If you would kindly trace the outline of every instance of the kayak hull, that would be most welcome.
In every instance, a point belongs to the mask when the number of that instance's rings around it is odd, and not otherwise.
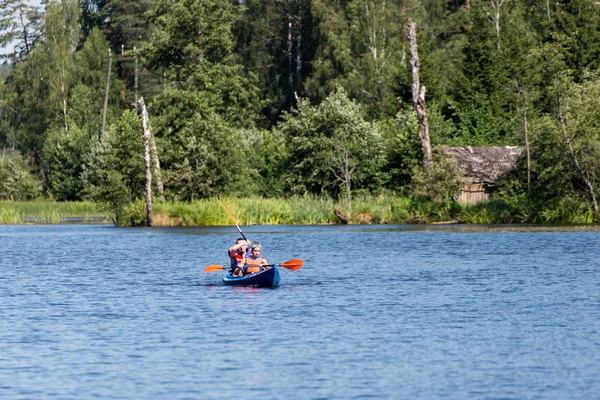
[[[259,287],[274,288],[280,285],[280,275],[277,267],[271,267],[263,271],[256,273],[239,277],[234,277],[229,274],[224,275],[222,279],[224,285],[231,286],[246,286]]]

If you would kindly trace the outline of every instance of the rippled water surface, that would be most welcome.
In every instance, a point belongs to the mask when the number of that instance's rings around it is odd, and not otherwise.
[[[262,399],[600,399],[600,232],[586,229],[573,231],[541,229],[401,226],[243,227],[250,240],[263,242],[263,252],[269,261],[280,263],[292,258],[304,259],[304,267],[297,271],[281,270],[281,286],[276,289],[235,288],[222,286],[219,273],[205,274],[202,269],[210,263],[226,264],[226,249],[238,236],[235,228],[129,229],[92,225],[26,226],[0,226],[0,399],[231,399],[235,398]]]

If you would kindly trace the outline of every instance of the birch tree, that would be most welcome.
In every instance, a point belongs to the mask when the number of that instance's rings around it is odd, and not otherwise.
[[[323,98],[333,91],[337,85],[343,86],[351,97],[366,105],[372,115],[379,115],[383,113],[393,114],[397,107],[397,100],[394,90],[396,75],[402,61],[402,47],[406,40],[402,32],[401,12],[402,2],[395,0],[352,0],[346,4],[328,0],[322,0],[315,3],[315,13],[320,22],[319,27],[320,41],[313,65],[313,75],[307,83],[308,94],[313,98]]]
[[[506,0],[479,0],[482,9],[487,16],[489,20],[493,26],[496,38],[496,48],[499,53],[501,50],[501,39],[500,35],[501,29],[501,25],[500,21],[501,19],[502,7]]]
[[[419,123],[419,129],[423,153],[423,164],[425,170],[432,159],[432,151],[429,132],[429,127],[425,99],[426,88],[420,84],[419,70],[420,66],[417,43],[416,26],[415,22],[409,19],[407,26],[407,30],[410,47],[410,60],[412,72],[412,92],[413,104],[416,111]]]
[[[73,56],[80,39],[79,21],[80,11],[77,0],[61,0],[48,3],[46,18],[46,48],[48,59],[48,76],[50,91],[50,101],[59,111],[65,132],[69,130],[68,113],[69,90],[75,83],[75,66]]]

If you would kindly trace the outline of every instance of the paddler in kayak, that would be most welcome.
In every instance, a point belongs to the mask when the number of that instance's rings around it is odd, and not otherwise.
[[[246,262],[247,264],[247,250],[250,243],[243,238],[238,238],[235,245],[231,246],[228,251],[231,263],[231,268],[230,272],[231,276],[243,276],[247,271]]]
[[[266,269],[262,266],[268,264],[267,260],[260,254],[262,246],[257,242],[255,242],[250,245],[250,251],[246,258],[247,266],[247,272],[250,273],[261,272],[259,271]]]

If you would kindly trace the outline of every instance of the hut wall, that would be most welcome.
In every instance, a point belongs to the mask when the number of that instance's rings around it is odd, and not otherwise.
[[[461,190],[458,198],[458,202],[464,204],[476,204],[476,203],[489,200],[491,196],[491,191],[485,185],[481,184],[465,184]]]

